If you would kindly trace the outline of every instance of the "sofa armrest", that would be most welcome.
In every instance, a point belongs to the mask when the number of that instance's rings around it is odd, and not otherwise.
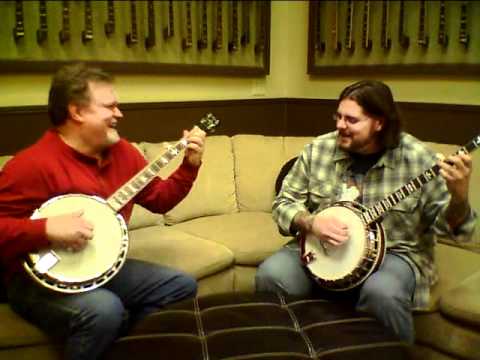
[[[441,296],[440,301],[440,311],[447,316],[455,320],[480,328],[480,270],[479,270],[464,280],[457,286],[451,289]]]

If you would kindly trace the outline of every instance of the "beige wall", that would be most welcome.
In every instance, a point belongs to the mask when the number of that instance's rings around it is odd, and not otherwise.
[[[361,78],[361,76],[335,77],[309,77],[306,72],[307,35],[308,19],[308,1],[272,1],[271,68],[270,75],[260,79],[197,76],[139,75],[116,74],[118,94],[121,102],[144,102],[219,99],[243,99],[263,97],[276,98],[280,97],[321,98],[331,99],[336,97],[344,86]],[[397,100],[419,102],[451,103],[480,105],[480,79],[439,77],[392,77],[380,76],[377,77],[390,85]],[[17,75],[13,74],[0,74],[0,106],[42,105],[46,104],[50,75],[40,74]]]

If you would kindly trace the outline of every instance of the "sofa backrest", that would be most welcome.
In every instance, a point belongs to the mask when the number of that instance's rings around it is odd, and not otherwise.
[[[224,214],[238,212],[235,190],[234,162],[231,143],[231,139],[227,136],[207,136],[202,165],[197,178],[191,191],[184,200],[179,203],[175,208],[165,214],[165,224],[172,224],[203,216]],[[148,161],[152,161],[156,157],[164,153],[167,149],[168,143],[141,143],[140,146],[143,150]],[[183,156],[178,156],[159,172],[161,177],[166,177],[172,173],[181,163]]]
[[[232,140],[235,163],[236,189],[238,205],[240,211],[259,211],[270,212],[275,194],[275,181],[283,164],[300,153],[305,145],[313,138],[311,137],[284,137],[253,135],[234,135]]]

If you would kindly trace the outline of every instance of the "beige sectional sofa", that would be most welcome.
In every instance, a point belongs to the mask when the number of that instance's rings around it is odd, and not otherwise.
[[[297,155],[311,138],[303,137],[269,137],[257,135],[237,135],[232,137],[211,135],[208,139],[204,160],[198,179],[188,197],[175,208],[163,216],[152,214],[142,208],[136,208],[130,223],[130,257],[143,259],[181,269],[194,275],[199,281],[199,295],[231,291],[253,291],[255,270],[258,264],[290,239],[280,236],[271,217],[271,206],[274,195],[275,180],[282,165],[288,160]],[[416,314],[417,343],[413,353],[417,359],[480,359],[480,255],[475,247],[462,248],[443,242],[438,244],[436,254],[441,280],[434,290],[430,311]],[[44,334],[15,315],[6,304],[0,304],[0,359],[60,359],[60,345],[55,343]],[[480,156],[479,150],[474,156],[474,172],[471,183],[471,201],[476,210],[480,212]],[[165,151],[165,144],[139,143],[138,147],[149,160]],[[456,146],[429,143],[436,150],[448,154],[457,150]],[[179,164],[179,157],[161,171],[165,175]],[[480,230],[476,229],[475,240],[480,241]],[[0,158],[0,167],[7,158]]]

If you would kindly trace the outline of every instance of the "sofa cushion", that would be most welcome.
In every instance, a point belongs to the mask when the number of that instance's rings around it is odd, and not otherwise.
[[[195,236],[210,240],[223,245],[230,249],[234,255],[236,264],[247,265],[257,265],[280,248],[284,244],[291,239],[280,235],[270,213],[260,212],[239,212],[241,213],[221,215],[213,217],[204,217],[192,220],[175,225],[175,228]]]
[[[8,304],[0,304],[0,316],[1,320],[0,333],[0,349],[15,346],[21,346],[41,344],[45,344],[50,342],[53,340],[46,336],[46,333],[42,331],[22,318],[13,311]]]
[[[130,231],[136,229],[150,226],[163,225],[164,223],[164,219],[163,215],[153,213],[139,205],[135,204],[133,208],[132,214],[130,220],[128,224],[128,228]]]
[[[135,230],[130,232],[130,246],[128,257],[144,260],[181,270],[194,276],[198,279],[215,273],[223,270],[231,266],[234,261],[233,253],[226,247],[220,244],[201,237],[192,235],[170,226],[154,226]]]
[[[238,204],[240,211],[257,211],[270,212],[275,194],[275,180],[281,168],[286,161],[299,154],[304,146],[312,138],[306,137],[291,137],[287,138],[271,136],[251,135],[237,135],[232,138],[235,161],[235,170]]]
[[[440,300],[440,308],[441,312],[455,320],[480,328],[480,264],[479,266],[479,270],[450,290],[443,294]]]
[[[206,140],[205,152],[203,158],[203,162],[196,180],[191,191],[183,201],[178,204],[175,208],[165,214],[165,222],[168,224],[173,224],[201,216],[215,215],[227,213],[232,213],[237,211],[234,178],[233,157],[230,138],[226,136],[209,136]],[[166,151],[166,143],[142,143],[147,158],[150,162],[156,157],[162,154]],[[159,172],[161,177],[166,177],[172,173],[181,163],[183,156],[179,156]]]
[[[443,295],[458,286],[461,282],[472,274],[480,270],[480,254],[450,245],[440,243],[435,246],[435,261],[437,265],[439,274],[439,281],[432,289],[429,310],[434,311],[439,309],[439,301]]]
[[[6,155],[4,156],[0,156],[0,170],[5,165],[7,161],[11,159],[14,156]]]

